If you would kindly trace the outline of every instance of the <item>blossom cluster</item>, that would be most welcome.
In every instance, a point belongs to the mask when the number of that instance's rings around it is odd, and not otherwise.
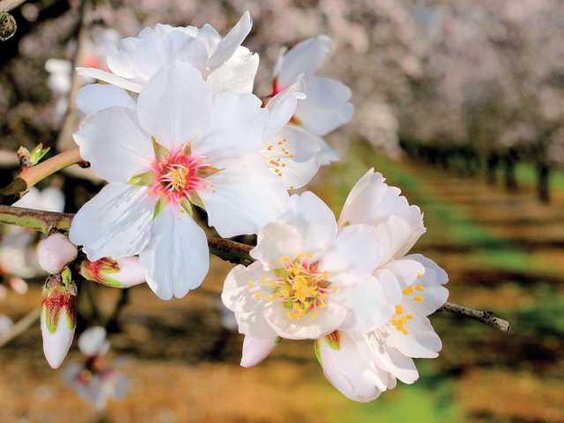
[[[396,379],[410,384],[419,377],[412,358],[436,356],[442,345],[427,317],[447,300],[446,273],[427,257],[408,253],[425,230],[420,209],[410,205],[397,188],[388,186],[382,175],[370,169],[352,189],[338,221],[326,204],[311,192],[302,190],[323,166],[338,159],[338,153],[322,138],[352,118],[351,92],[342,82],[316,75],[332,48],[326,35],[308,39],[281,53],[273,74],[271,92],[260,98],[252,92],[260,57],[241,45],[252,28],[248,12],[223,38],[211,25],[179,27],[158,24],[120,42],[108,52],[107,69],[78,68],[80,74],[103,82],[82,87],[76,101],[84,117],[74,139],[93,172],[109,183],[77,212],[68,237],[53,235],[42,242],[40,253],[42,267],[52,274],[45,287],[42,314],[45,354],[53,368],[59,366],[72,341],[76,318],[73,302],[77,292],[67,264],[76,259],[78,245],[87,257],[78,270],[85,279],[122,289],[144,282],[163,300],[182,297],[200,285],[209,271],[208,232],[225,238],[256,233],[258,242],[250,254],[255,261],[248,266],[237,265],[227,276],[222,295],[223,304],[235,314],[239,332],[245,335],[242,364],[246,368],[263,360],[281,339],[313,339],[318,358],[329,381],[346,396],[356,401],[368,401],[396,385]]]

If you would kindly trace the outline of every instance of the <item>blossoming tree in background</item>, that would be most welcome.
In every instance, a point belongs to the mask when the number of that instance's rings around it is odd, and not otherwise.
[[[413,358],[436,358],[442,345],[427,316],[442,308],[477,319],[505,331],[509,324],[490,314],[447,303],[446,272],[429,258],[410,252],[425,231],[421,209],[409,203],[398,188],[387,185],[383,176],[371,169],[352,187],[339,218],[314,194],[304,189],[321,167],[339,159],[339,153],[323,138],[352,119],[351,90],[342,82],[318,75],[334,44],[326,35],[315,35],[280,53],[267,88],[260,96],[253,93],[260,55],[242,45],[253,26],[247,11],[224,36],[208,23],[200,27],[156,24],[109,47],[106,66],[80,67],[77,73],[99,81],[82,87],[75,98],[81,120],[72,137],[77,146],[44,160],[24,160],[14,181],[2,191],[4,204],[22,195],[20,203],[0,206],[0,221],[40,231],[47,235],[38,245],[38,263],[47,274],[40,313],[45,357],[52,368],[59,368],[71,346],[77,325],[77,294],[90,282],[121,289],[144,283],[162,300],[182,297],[201,285],[209,270],[211,253],[236,264],[227,277],[222,294],[223,304],[234,313],[239,332],[244,335],[242,367],[258,365],[282,339],[311,340],[327,379],[349,399],[368,402],[396,385],[396,380],[412,384],[419,376]],[[92,328],[79,337],[79,348],[87,357],[85,365],[69,370],[69,383],[99,409],[109,398],[123,394],[121,377],[102,358],[109,349],[104,328]],[[43,211],[31,201],[37,183],[77,162],[108,183],[74,215]],[[401,63],[404,72],[387,95],[389,100],[420,74],[417,59],[409,51]],[[376,132],[394,137],[398,122],[387,100],[380,99],[372,105],[383,114]],[[402,8],[395,15],[393,3],[383,3],[381,13],[394,17],[393,23],[410,19]],[[389,41],[394,47],[415,36],[409,32]],[[334,14],[331,25],[344,25]],[[0,333],[9,332],[9,321]]]

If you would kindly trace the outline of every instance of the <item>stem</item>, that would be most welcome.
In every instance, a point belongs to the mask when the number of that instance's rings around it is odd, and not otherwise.
[[[82,161],[78,146],[58,154],[32,167],[24,169],[19,176],[26,184],[28,189],[47,177],[71,165],[76,164]]]
[[[40,315],[40,307],[34,309],[13,325],[10,330],[0,337],[0,348],[1,348],[17,337],[23,333],[35,323],[39,319]]]
[[[439,309],[442,311],[448,312],[466,317],[478,321],[503,332],[510,332],[510,323],[507,321],[495,316],[492,312],[472,309],[464,306],[447,302]]]
[[[10,201],[16,200],[19,194],[28,190],[37,183],[51,175],[67,167],[82,162],[78,146],[56,155],[34,166],[28,168],[24,168],[12,182],[6,187],[0,190],[0,194],[5,197]]]
[[[40,230],[45,233],[55,229],[62,231],[67,231],[70,227],[73,216],[72,214],[42,211],[19,208],[11,206],[0,206],[0,223],[6,223]],[[248,265],[253,262],[253,258],[249,254],[253,247],[249,245],[233,241],[212,236],[208,236],[208,243],[211,253],[224,260],[232,263]],[[496,316],[492,312],[472,309],[464,306],[447,302],[439,310],[473,319],[504,332],[508,332],[510,328],[510,323]]]

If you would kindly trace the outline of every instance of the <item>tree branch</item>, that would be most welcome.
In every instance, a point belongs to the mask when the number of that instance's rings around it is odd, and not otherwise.
[[[46,234],[53,230],[68,231],[72,221],[73,215],[69,214],[34,210],[14,207],[12,206],[0,206],[0,223],[16,224],[16,225],[38,230]],[[236,264],[242,264],[247,265],[253,262],[252,258],[249,254],[253,247],[249,245],[230,240],[212,236],[208,236],[208,243],[211,253],[224,260]],[[439,310],[468,318],[478,321],[503,332],[508,332],[510,329],[510,323],[496,316],[492,312],[472,309],[464,306],[447,302]]]
[[[22,334],[29,328],[39,319],[40,315],[40,308],[38,307],[30,312],[12,326],[4,335],[0,336],[0,348],[1,348],[8,343],[17,337]]]

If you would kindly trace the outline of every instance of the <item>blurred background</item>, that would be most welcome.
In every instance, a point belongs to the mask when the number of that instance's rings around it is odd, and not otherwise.
[[[211,23],[223,34],[249,9],[255,25],[245,45],[262,56],[255,92],[268,95],[272,68],[280,48],[324,32],[334,40],[334,50],[323,71],[351,87],[356,112],[352,122],[328,138],[344,160],[322,170],[309,187],[339,212],[350,188],[368,167],[374,167],[424,210],[428,231],[415,249],[440,263],[449,272],[451,301],[496,312],[512,322],[512,332],[505,335],[481,324],[439,313],[431,319],[445,346],[438,359],[417,361],[423,377],[414,386],[401,385],[369,404],[356,404],[344,398],[324,379],[309,343],[283,342],[267,360],[251,370],[238,367],[242,340],[219,301],[219,291],[230,265],[215,259],[204,286],[181,300],[159,301],[145,285],[123,292],[90,284],[81,287],[79,332],[92,325],[106,325],[111,345],[110,357],[128,383],[121,396],[98,409],[68,381],[66,370],[52,371],[43,358],[38,324],[0,348],[0,421],[5,422],[192,422],[399,422],[560,422],[564,421],[564,347],[564,91],[564,3],[560,0],[183,0],[91,0],[83,14],[78,0],[27,0],[10,12],[18,28],[12,37],[0,43],[0,177],[6,186],[18,164],[14,153],[20,145],[30,149],[41,142],[55,152],[69,147],[77,119],[68,95],[77,89],[71,78],[73,64],[104,68],[107,46],[156,22],[179,25]],[[0,334],[39,305],[43,278],[33,260],[34,234],[4,227],[0,248]],[[44,183],[34,195],[35,206],[74,212],[103,184],[83,169],[72,169]],[[14,22],[3,14],[0,36],[7,39]],[[67,367],[84,359],[74,347],[66,361]]]

